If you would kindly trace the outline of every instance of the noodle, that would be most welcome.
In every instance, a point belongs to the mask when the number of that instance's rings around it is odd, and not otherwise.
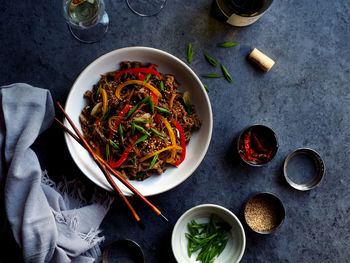
[[[190,105],[191,109],[190,113],[186,111],[187,108],[183,100],[183,94],[178,90],[179,86],[174,76],[160,73],[156,70],[154,65],[143,65],[139,62],[122,62],[118,70],[101,75],[101,79],[93,86],[92,90],[88,90],[83,96],[87,99],[87,103],[80,116],[80,121],[85,138],[95,151],[99,153],[102,158],[107,159],[107,153],[106,148],[108,148],[110,165],[130,179],[142,180],[154,174],[162,174],[168,166],[180,162],[182,150],[179,133],[175,126],[175,122],[182,127],[187,144],[192,133],[201,127],[201,123],[196,114],[194,106]],[[151,157],[155,158],[151,166]],[[90,113],[94,109],[93,115]]]

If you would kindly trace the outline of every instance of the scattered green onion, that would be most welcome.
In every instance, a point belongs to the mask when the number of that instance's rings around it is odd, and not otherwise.
[[[219,78],[223,77],[223,75],[217,74],[203,74],[202,77],[211,78]]]
[[[125,118],[127,119],[129,117],[135,112],[139,105],[137,103],[128,113]]]
[[[137,104],[139,105],[144,104],[146,104],[146,102],[148,102],[151,97],[152,96],[148,96],[146,97],[141,101]]]
[[[163,81],[160,81],[159,88],[162,93],[164,93],[165,90],[164,83]]]
[[[148,119],[143,119],[141,118],[139,119],[134,119],[133,122],[144,123],[149,123],[153,121]]]
[[[97,101],[99,99],[101,92],[101,86],[100,84],[95,95],[95,100]]]
[[[183,95],[183,100],[185,105],[185,109],[188,114],[192,114],[191,99],[191,95],[189,91],[185,91]]]
[[[210,90],[209,87],[205,84],[203,84],[204,87],[207,92],[211,91]]]
[[[110,145],[117,150],[121,149],[120,148],[117,144],[110,139],[109,142]]]
[[[218,67],[218,64],[213,58],[206,54],[204,54],[205,57],[209,64],[210,64],[215,67]]]
[[[172,114],[172,112],[168,110],[158,106],[153,106],[157,109],[159,110],[157,111],[168,114]]]
[[[142,85],[144,86],[150,78],[151,76],[151,74],[148,74],[144,81]]]
[[[135,123],[133,122],[132,121],[131,126],[132,131],[131,132],[133,136],[135,132]]]
[[[149,167],[149,169],[152,169],[156,162],[158,158],[158,154],[156,154],[153,158]]]
[[[152,97],[150,96],[149,96],[145,98],[134,106],[128,113],[125,118],[127,119],[129,117],[134,113],[139,106],[139,105],[144,104]]]
[[[225,77],[228,82],[232,83],[233,81],[230,75],[223,64],[221,64],[221,68]]]
[[[147,134],[142,136],[135,142],[135,144],[133,145],[135,145],[146,140],[149,136]]]
[[[146,174],[146,172],[142,171],[144,172],[140,172],[136,173],[135,179],[139,179],[140,178]]]
[[[150,97],[149,101],[152,114],[154,114],[154,103],[152,99]]]
[[[109,144],[106,144],[106,159],[109,164],[110,158],[110,151]]]
[[[104,122],[107,118],[111,110],[111,108],[107,108],[107,109],[104,113],[101,119],[101,122]]]
[[[119,132],[121,140],[125,139],[124,138],[123,129],[121,124],[119,124]]]
[[[158,136],[162,139],[165,139],[163,135],[155,129],[153,128],[150,129]]]
[[[223,47],[227,48],[235,46],[239,44],[239,42],[226,42],[218,44],[219,47]]]
[[[187,60],[189,64],[192,62],[193,54],[193,48],[191,43],[189,43],[188,47]]]
[[[142,127],[136,124],[134,124],[135,128],[142,133],[148,136],[150,136],[150,133],[148,132]]]

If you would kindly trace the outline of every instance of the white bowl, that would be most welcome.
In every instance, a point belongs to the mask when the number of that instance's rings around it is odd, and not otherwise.
[[[197,223],[204,223],[208,222],[212,213],[218,218],[231,226],[227,244],[223,251],[215,261],[215,263],[235,263],[240,261],[244,253],[246,241],[244,229],[240,221],[232,212],[225,208],[214,204],[204,204],[192,208],[185,212],[178,220],[174,227],[172,234],[172,241],[171,239],[173,253],[178,263],[197,262],[196,259],[197,254],[193,254],[190,259],[188,256],[187,245],[188,241],[184,234],[188,232],[187,224],[192,220],[196,220]]]
[[[195,106],[199,117],[202,122],[201,128],[194,133],[186,149],[186,158],[178,168],[170,167],[161,175],[155,175],[143,181],[129,181],[135,188],[145,196],[155,195],[171,189],[183,182],[192,174],[202,161],[208,149],[212,133],[212,112],[209,98],[201,82],[197,76],[184,62],[172,55],[166,52],[152,48],[144,47],[129,47],[113,51],[102,56],[91,63],[78,77],[72,87],[68,96],[65,107],[66,111],[81,132],[79,116],[86,103],[83,97],[85,91],[90,90],[95,83],[99,80],[101,74],[119,69],[119,63],[123,61],[139,61],[145,63],[152,63],[158,65],[158,70],[164,74],[173,74],[180,85],[180,90],[184,91],[187,90],[191,92],[192,102]],[[82,172],[92,181],[104,189],[112,191],[112,188],[86,150],[67,134],[65,134],[65,139],[70,153],[73,159]],[[114,180],[126,196],[133,193],[116,179]]]

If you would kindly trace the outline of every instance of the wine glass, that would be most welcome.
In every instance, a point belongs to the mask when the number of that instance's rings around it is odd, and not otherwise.
[[[129,8],[135,13],[140,16],[152,16],[158,14],[163,8],[165,6],[166,0],[126,0],[126,2]]]
[[[109,19],[108,15],[105,11],[105,6],[103,0],[63,0],[63,14],[72,35],[78,40],[85,43],[93,43],[99,41],[104,35],[108,31]]]

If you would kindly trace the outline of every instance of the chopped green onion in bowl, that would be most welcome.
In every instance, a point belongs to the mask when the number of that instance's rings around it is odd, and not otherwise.
[[[246,241],[244,228],[238,218],[228,209],[218,205],[212,204],[203,204],[194,207],[186,211],[177,221],[173,229],[171,243],[174,256],[178,262],[195,262],[201,260],[197,262],[205,263],[209,262],[214,263],[218,263],[239,262],[242,258],[244,253]],[[208,249],[212,252],[207,253]],[[214,244],[213,248],[210,246]]]

